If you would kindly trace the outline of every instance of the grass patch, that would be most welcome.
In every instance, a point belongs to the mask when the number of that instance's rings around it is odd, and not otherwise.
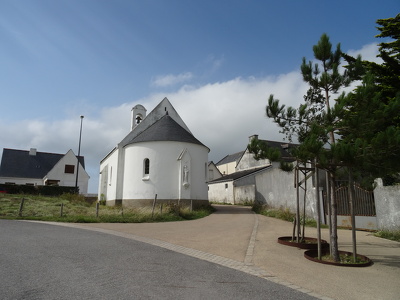
[[[0,219],[31,220],[59,222],[88,223],[130,223],[161,222],[178,221],[199,219],[209,215],[214,211],[211,206],[192,211],[188,208],[177,207],[176,205],[171,205],[157,206],[153,213],[152,208],[135,208],[116,206],[105,206],[101,205],[98,212],[98,217],[96,214],[96,203],[87,202],[82,195],[66,194],[56,197],[50,197],[27,195],[0,194]],[[23,209],[21,216],[19,215],[22,199],[24,199]],[[61,213],[61,205],[62,207],[62,216]]]
[[[400,242],[400,230],[381,230],[383,231],[379,231],[373,234],[375,235],[375,236],[391,240],[395,241]]]
[[[287,209],[272,209],[265,206],[259,205],[254,205],[252,208],[253,211],[259,214],[270,217],[276,218],[287,221],[292,222],[294,221],[296,215],[286,208]]]
[[[352,254],[341,254],[340,252],[339,257],[340,261],[338,261],[342,264],[365,264],[369,262],[369,261],[364,259],[364,258],[357,256],[355,262]],[[332,262],[335,262],[330,255],[325,255],[321,257],[322,262],[323,261]]]
[[[275,218],[291,222],[295,222],[294,221],[296,217],[296,214],[291,212],[288,208],[273,209],[262,205],[253,205],[252,209],[255,213],[260,214],[266,216]],[[317,227],[317,221],[311,218],[306,218],[305,221],[305,225],[308,227]],[[328,226],[324,224],[320,224],[321,228],[328,228]],[[303,224],[303,220],[301,217],[301,224]]]

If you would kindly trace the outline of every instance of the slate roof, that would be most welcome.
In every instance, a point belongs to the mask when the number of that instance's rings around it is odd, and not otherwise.
[[[226,164],[232,162],[238,161],[241,158],[245,151],[242,151],[232,154],[226,156],[218,162],[216,164],[217,166],[220,165]]]
[[[216,183],[230,181],[234,181],[236,180],[263,170],[268,168],[272,168],[272,166],[270,165],[268,166],[267,166],[256,168],[240,171],[226,175],[223,176],[219,178],[208,182],[209,183]]]
[[[266,142],[269,147],[276,148],[280,150],[282,160],[284,161],[291,162],[295,160],[293,156],[293,155],[290,154],[290,149],[294,148],[298,146],[298,144],[289,143],[273,141],[265,140],[261,140],[265,142]]]
[[[157,141],[170,141],[183,142],[201,145],[206,147],[189,132],[179,125],[173,118],[167,114],[164,116],[145,130],[131,140],[126,142],[125,145],[142,142]]]
[[[0,177],[7,177],[30,178],[43,178],[56,164],[60,159],[64,157],[64,154],[49,153],[41,152],[36,152],[36,155],[29,155],[29,151],[24,150],[8,149],[4,148],[1,162],[0,171]],[[84,157],[80,156],[79,160],[83,167],[85,167],[84,162]]]

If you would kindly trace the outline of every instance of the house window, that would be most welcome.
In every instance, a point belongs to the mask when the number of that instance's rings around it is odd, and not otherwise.
[[[226,191],[228,188],[228,184],[226,182],[225,187]]]
[[[70,174],[74,174],[74,172],[75,166],[73,165],[65,165],[65,173]]]

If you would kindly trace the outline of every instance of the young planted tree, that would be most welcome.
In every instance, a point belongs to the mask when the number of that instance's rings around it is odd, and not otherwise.
[[[283,105],[271,95],[265,113],[276,122],[290,141],[294,135],[300,144],[293,154],[301,163],[314,162],[315,166],[325,169],[329,175],[330,197],[330,232],[331,256],[335,261],[339,261],[337,234],[337,203],[335,193],[335,178],[337,169],[342,166],[349,173],[350,200],[353,201],[354,195],[352,191],[354,179],[372,182],[374,178],[400,173],[400,13],[396,17],[377,21],[381,33],[376,37],[391,37],[392,41],[380,43],[380,57],[384,60],[383,64],[362,62],[360,57],[356,59],[341,53],[339,44],[334,52],[328,37],[325,33],[313,48],[316,63],[303,61],[301,68],[303,78],[310,86],[302,104],[297,109]],[[348,85],[352,79],[363,79],[363,83],[351,93],[331,99],[332,95],[337,94],[340,88]],[[348,61],[347,71],[341,74],[337,71],[342,56]],[[353,253],[356,257],[355,225],[353,212]],[[258,155],[265,155],[268,159],[269,151],[258,151]],[[257,145],[253,145],[253,151],[257,154]]]
[[[350,81],[347,73],[339,74],[339,67],[342,54],[339,43],[334,51],[327,35],[323,34],[317,44],[313,48],[314,56],[317,62],[307,62],[304,57],[301,67],[301,71],[304,81],[310,85],[309,89],[304,97],[304,103],[300,105],[297,109],[280,104],[279,100],[275,99],[272,94],[269,98],[266,113],[268,117],[273,119],[278,125],[289,140],[296,136],[300,144],[293,153],[297,160],[303,164],[311,163],[327,170],[330,175],[331,221],[331,234],[330,238],[331,248],[331,255],[334,260],[338,262],[339,258],[337,239],[337,218],[335,190],[335,175],[337,164],[330,148],[335,144],[335,127],[337,120],[331,107],[333,99],[330,97],[338,93],[339,89],[348,85]]]

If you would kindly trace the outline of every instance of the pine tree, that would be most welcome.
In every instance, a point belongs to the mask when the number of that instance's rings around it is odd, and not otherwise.
[[[381,33],[376,37],[392,39],[388,42],[379,43],[379,56],[384,60],[382,64],[364,61],[364,67],[361,73],[362,84],[337,103],[336,111],[341,112],[340,130],[341,140],[334,152],[337,158],[352,166],[353,172],[363,179],[367,184],[371,184],[375,178],[396,175],[400,172],[400,38],[400,14],[393,18],[377,20],[377,24],[382,26],[377,28]],[[349,71],[357,68],[355,59],[348,56],[344,56],[349,63]]]
[[[299,162],[304,163],[314,163],[327,170],[330,175],[331,198],[332,202],[331,209],[331,255],[335,262],[339,260],[337,237],[337,218],[335,188],[335,180],[336,164],[330,148],[335,144],[335,127],[336,119],[335,112],[331,108],[331,96],[338,93],[339,89],[348,85],[351,80],[346,72],[340,75],[339,68],[342,53],[340,49],[340,43],[333,52],[328,35],[323,34],[317,44],[313,47],[314,57],[318,62],[314,63],[303,58],[301,69],[303,80],[309,84],[309,88],[304,98],[304,103],[300,105],[297,109],[280,104],[279,100],[270,95],[266,109],[267,116],[273,119],[278,125],[289,140],[295,136],[300,144],[293,153]]]

